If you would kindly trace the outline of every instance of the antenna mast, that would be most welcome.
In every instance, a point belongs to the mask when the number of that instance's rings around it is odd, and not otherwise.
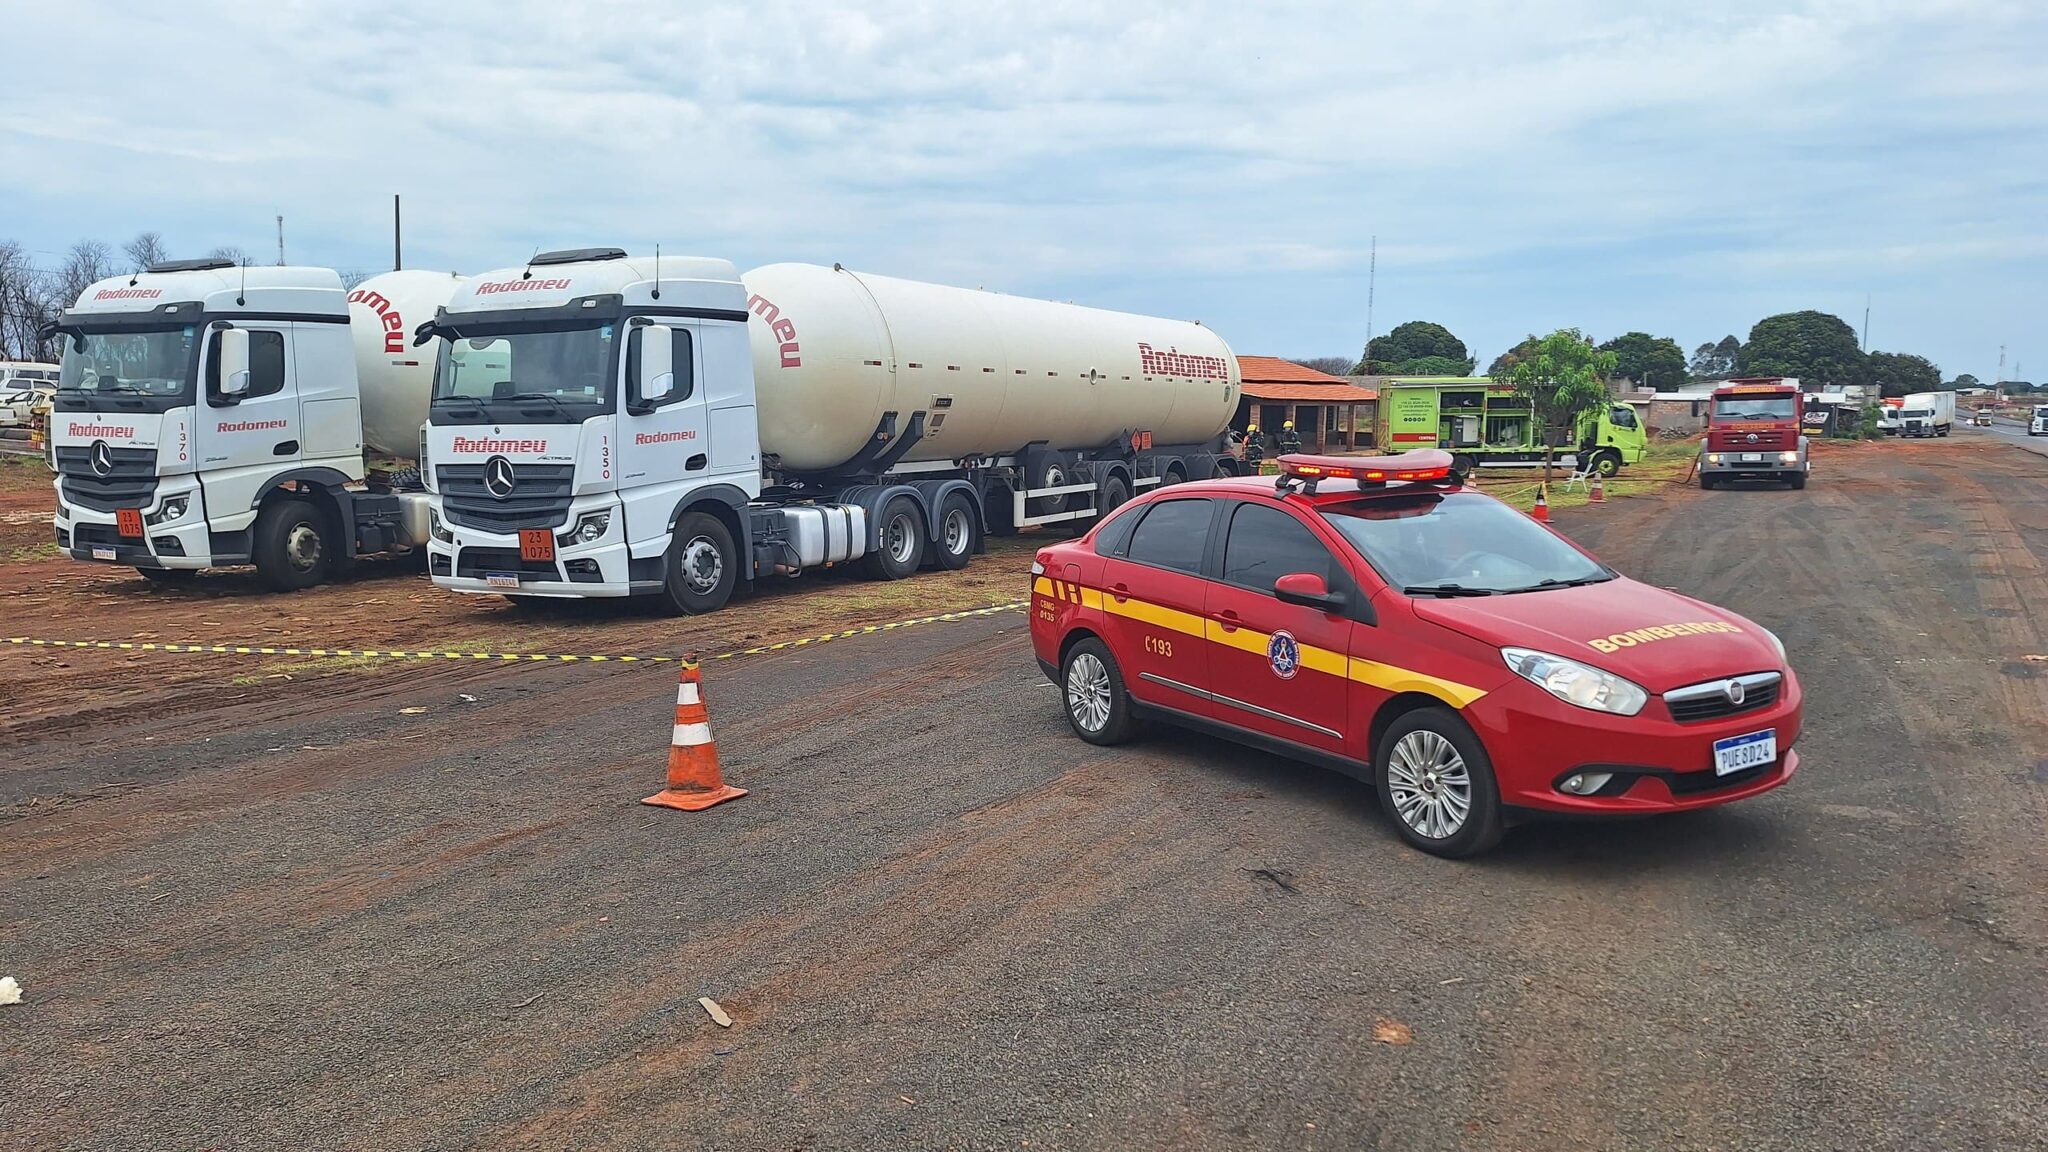
[[[1868,354],[1868,331],[1869,327],[1871,296],[1866,294],[1866,306],[1863,323],[1862,334],[1860,340],[1860,350]]]
[[[393,271],[402,269],[401,214],[400,196],[394,193],[393,200],[393,243],[394,247],[393,264]]]
[[[1370,374],[1370,346],[1373,336],[1373,313],[1376,290],[1376,233],[1371,238],[1369,264],[1368,309],[1365,353],[1362,357],[1360,366],[1363,374]]]

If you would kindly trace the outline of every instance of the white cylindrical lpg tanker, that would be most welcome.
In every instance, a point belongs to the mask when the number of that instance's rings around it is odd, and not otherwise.
[[[266,583],[281,590],[308,587],[353,557],[412,551],[430,532],[429,500],[413,467],[432,390],[433,359],[411,345],[409,331],[448,299],[461,281],[444,273],[396,272],[368,279],[349,292],[330,268],[238,267],[225,260],[175,261],[91,285],[53,327],[65,337],[60,389],[53,402],[50,445],[57,495],[57,543],[75,559],[132,566],[156,582],[212,567],[252,564]]]
[[[1240,370],[1225,341],[1201,325],[807,265],[773,264],[742,276],[724,260],[585,249],[554,253],[465,282],[417,338],[440,344],[426,455],[438,530],[428,549],[434,581],[453,590],[541,596],[660,596],[674,612],[710,612],[757,578],[857,560],[875,578],[899,579],[923,566],[964,567],[988,533],[1095,518],[1149,486],[1234,473],[1240,465],[1223,434],[1239,400]]]

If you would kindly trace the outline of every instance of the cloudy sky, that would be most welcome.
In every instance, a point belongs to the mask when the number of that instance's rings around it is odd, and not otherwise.
[[[1688,351],[1778,310],[1822,308],[1860,325],[1867,295],[1872,348],[1928,354],[1948,373],[1992,374],[2002,343],[2035,380],[2048,375],[2048,11],[2040,0],[1515,0],[1503,3],[1070,0],[829,3],[300,2],[139,4],[0,0],[0,43],[9,44],[0,112],[0,231],[52,267],[72,241],[159,230],[180,254],[229,243],[274,260],[273,216],[284,214],[291,260],[367,270],[389,265],[389,196],[405,194],[407,264],[470,271],[516,263],[537,248],[605,244],[730,257],[742,267],[795,259],[1205,321],[1243,353],[1356,356],[1366,331],[1369,248],[1379,238],[1375,330],[1416,317],[1446,323],[1485,361],[1525,333],[1574,324],[1603,337],[1634,328],[1675,337]]]

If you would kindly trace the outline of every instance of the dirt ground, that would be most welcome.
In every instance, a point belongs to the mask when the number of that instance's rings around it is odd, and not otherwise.
[[[0,667],[42,710],[0,735],[0,970],[22,978],[27,1002],[0,1012],[0,1148],[770,1148],[2007,1149],[2048,1147],[2048,904],[2040,878],[2048,861],[2048,461],[1996,443],[1960,439],[1831,452],[1807,490],[1683,488],[1560,514],[1559,527],[1632,575],[1725,604],[1781,634],[1808,692],[1801,776],[1770,796],[1676,820],[1523,826],[1483,861],[1449,864],[1403,848],[1355,781],[1205,739],[1168,733],[1116,750],[1075,741],[1009,612],[721,663],[705,689],[729,775],[753,794],[694,817],[638,807],[661,778],[674,674],[633,666],[436,664],[321,669],[287,682],[237,685],[259,663],[237,658],[0,652]],[[164,639],[209,639],[207,628],[333,642],[344,628],[500,638],[527,626],[487,600],[442,604],[422,578],[389,574],[301,599],[254,595],[233,579],[169,597],[88,569],[37,562],[7,569],[17,626],[126,638],[158,597],[180,614]],[[953,577],[800,589],[696,622],[594,616],[539,624],[553,650],[661,649],[822,630],[822,614],[923,615]],[[1014,599],[1026,551],[978,560],[974,601]],[[722,1030],[696,1005],[713,996],[735,1020]]]

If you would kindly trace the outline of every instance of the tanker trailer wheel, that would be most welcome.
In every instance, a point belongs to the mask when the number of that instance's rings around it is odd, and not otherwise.
[[[940,570],[957,570],[967,566],[978,542],[974,504],[964,492],[956,491],[947,495],[940,506],[934,547],[930,558]]]
[[[1097,520],[1106,518],[1131,498],[1129,482],[1120,474],[1111,474],[1104,481],[1100,489],[1101,502],[1098,511]]]
[[[665,558],[663,589],[655,596],[661,608],[672,615],[699,615],[719,610],[729,601],[737,579],[739,558],[729,529],[721,520],[707,512],[692,511],[679,519]]]
[[[1073,476],[1058,459],[1051,459],[1044,464],[1029,487],[1034,490],[1061,487],[1077,482]],[[1027,513],[1033,517],[1068,512],[1077,493],[1065,493],[1056,496],[1035,498],[1027,502]]]
[[[887,501],[876,521],[876,548],[862,560],[864,574],[872,580],[898,580],[914,574],[923,562],[926,536],[923,520],[914,499],[907,495],[897,495]]]
[[[253,533],[253,559],[260,581],[275,591],[296,591],[320,583],[328,574],[334,549],[327,517],[309,501],[282,498],[267,505],[258,516]]]

